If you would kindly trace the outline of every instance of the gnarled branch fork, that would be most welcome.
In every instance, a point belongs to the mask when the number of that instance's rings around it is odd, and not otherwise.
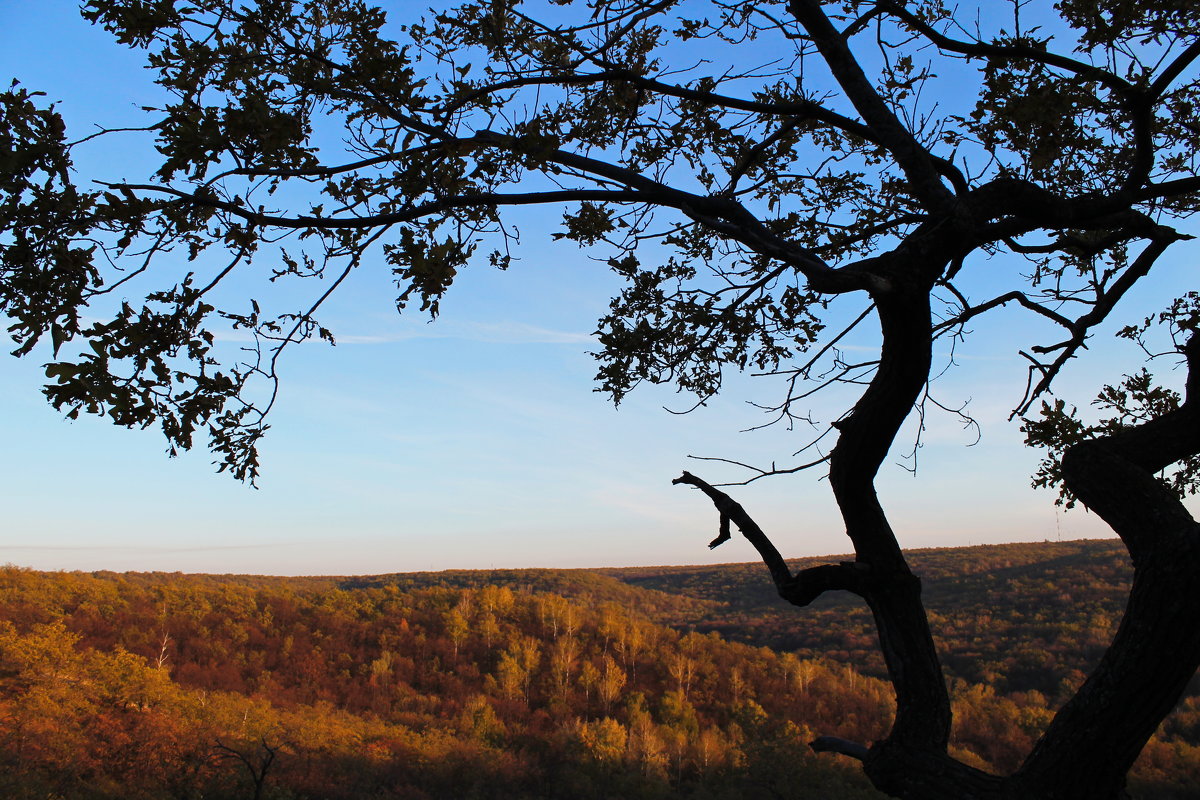
[[[959,800],[966,797],[993,800],[1119,800],[1125,796],[1123,778],[1160,722],[1177,701],[1200,665],[1200,599],[1193,589],[1200,570],[1200,526],[1174,492],[1155,474],[1170,464],[1200,451],[1200,335],[1193,334],[1183,350],[1189,368],[1185,400],[1178,409],[1151,421],[1069,447],[1062,462],[1065,481],[1074,494],[1112,527],[1129,549],[1134,565],[1134,579],[1126,611],[1114,640],[1093,673],[1057,715],[1018,771],[1009,777],[991,775],[958,762],[947,753],[946,744],[928,738],[937,728],[939,711],[905,727],[899,718],[922,686],[889,666],[897,690],[898,720],[887,738],[870,746],[827,736],[810,743],[815,752],[831,752],[859,759],[877,787],[896,797],[929,800]],[[918,642],[924,637],[912,619],[903,621],[905,601],[920,609],[918,581],[881,580],[866,563],[856,562],[808,568],[793,577],[776,548],[738,502],[687,471],[673,482],[696,486],[708,495],[722,516],[724,528],[734,522],[762,556],[782,597],[803,606],[827,590],[845,589],[865,598],[875,613],[885,654],[888,635]],[[917,597],[903,597],[905,588],[916,586]]]

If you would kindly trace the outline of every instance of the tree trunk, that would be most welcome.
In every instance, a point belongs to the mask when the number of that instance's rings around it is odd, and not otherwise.
[[[930,363],[931,331],[927,290],[905,288],[892,281],[888,294],[875,298],[884,339],[878,372],[850,415],[836,424],[842,433],[831,455],[830,481],[856,552],[856,562],[808,568],[793,576],[772,543],[740,505],[725,494],[687,472],[674,482],[695,485],[709,495],[721,514],[723,540],[732,521],[760,552],[783,598],[803,607],[827,590],[848,590],[864,598],[872,611],[898,705],[889,736],[869,747],[824,736],[811,744],[817,752],[836,752],[859,759],[877,789],[902,800],[1119,800],[1125,797],[1126,774],[1151,736],[1176,703],[1200,664],[1200,528],[1177,496],[1156,474],[1167,466],[1200,451],[1200,337],[1193,337],[1186,349],[1189,365],[1187,398],[1179,409],[1157,419],[1070,447],[1061,461],[1067,487],[1122,538],[1134,562],[1134,578],[1126,611],[1112,644],[1091,676],[1057,714],[1020,769],[1011,776],[995,776],[956,761],[947,752],[952,719],[949,698],[921,597],[921,583],[909,568],[875,492],[874,477],[898,431],[924,387]]]
[[[930,370],[932,344],[928,288],[915,286],[911,292],[897,291],[876,299],[883,339],[879,370],[850,415],[839,423],[841,434],[831,454],[830,481],[859,563],[866,566],[863,596],[872,611],[889,676],[897,691],[897,712],[889,741],[913,748],[944,752],[950,736],[951,718],[949,698],[922,601],[920,582],[911,572],[874,490],[874,478],[896,435],[923,390]]]
[[[1189,371],[1187,400],[1178,410],[1144,424],[1074,446],[1064,454],[1063,469],[1067,487],[1122,538],[1134,562],[1134,578],[1126,611],[1112,644],[1093,673],[1056,716],[1019,771],[1004,779],[962,766],[927,742],[907,742],[899,719],[888,739],[873,746],[863,761],[867,773],[877,788],[896,797],[926,800],[977,798],[1036,800],[1118,800],[1125,797],[1126,774],[1154,732],[1179,699],[1200,664],[1200,596],[1195,589],[1200,570],[1200,528],[1174,491],[1155,475],[1166,466],[1200,450],[1200,338],[1193,338],[1187,348]],[[880,627],[881,641],[898,631],[913,639],[925,630],[909,618],[920,598],[885,596],[877,593],[867,596]],[[921,699],[893,674],[901,710]]]
[[[1175,493],[1156,474],[1166,466],[1200,450],[1200,338],[1193,336],[1186,349],[1189,371],[1186,402],[1177,410],[1139,426],[1071,447],[1063,457],[1064,482],[1087,507],[1107,522],[1126,544],[1134,563],[1134,577],[1127,608],[1116,636],[1096,670],[1057,715],[1018,773],[1045,798],[1121,798],[1126,774],[1161,721],[1170,712],[1200,665],[1200,595],[1196,590],[1200,567],[1200,528]]]

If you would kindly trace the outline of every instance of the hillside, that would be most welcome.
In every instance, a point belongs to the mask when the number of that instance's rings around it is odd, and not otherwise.
[[[510,570],[303,578],[94,573],[40,573],[10,567],[0,571],[0,795],[22,799],[239,797],[315,798],[771,797],[786,786],[807,785],[814,800],[879,797],[844,759],[810,755],[804,743],[819,733],[868,742],[884,730],[891,712],[891,687],[877,678],[878,664],[864,612],[845,600],[830,599],[807,611],[781,605],[757,565],[594,570]],[[925,577],[926,594],[953,682],[956,752],[983,767],[1011,770],[1049,718],[1058,697],[1079,681],[1119,615],[1127,566],[1116,542],[1070,542],[916,551],[911,559]],[[1192,695],[1166,724],[1135,772],[1135,795],[1149,800],[1200,796],[1200,699]]]
[[[1123,546],[1116,539],[1007,544],[908,551],[909,561],[923,580],[925,599],[948,675],[1009,692],[1039,691],[1056,699],[1084,675],[1101,654],[1123,612],[1131,566]],[[780,600],[762,564],[742,563],[705,566],[613,568],[596,570],[501,570],[410,573],[336,579],[338,587],[350,589],[391,584],[404,588],[466,588],[494,584],[524,591],[551,592],[593,604],[608,602],[635,609],[655,621],[682,631],[716,632],[726,639],[851,665],[865,674],[885,677],[868,609],[853,597],[830,593],[802,612]],[[849,555],[789,560],[792,570],[849,558]]]
[[[1119,540],[1086,540],[1060,543],[1027,543],[908,551],[908,558],[915,572],[922,577],[925,600],[949,676],[990,684],[1005,692],[1035,690],[1055,696],[1064,677],[1072,683],[1098,659],[1119,621],[1126,597],[1131,566]],[[632,585],[703,602],[702,613],[665,619],[669,624],[703,632],[715,631],[727,638],[811,657],[821,656],[852,664],[869,674],[884,676],[868,609],[850,596],[827,595],[802,612],[781,602],[761,564],[734,564],[709,567],[638,568],[603,571]],[[834,556],[790,561],[793,570],[847,558]]]

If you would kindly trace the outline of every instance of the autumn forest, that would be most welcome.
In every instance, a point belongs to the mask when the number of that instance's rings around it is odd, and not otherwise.
[[[849,758],[811,753],[806,743],[821,734],[868,742],[886,734],[894,700],[877,654],[869,614],[859,605],[829,597],[804,614],[779,603],[760,565],[706,567],[417,573],[348,578],[300,578],[132,573],[45,573],[7,566],[0,575],[0,795],[17,800],[159,798],[732,798],[798,796],[824,800],[881,797]],[[1127,558],[1116,540],[915,551],[955,702],[954,756],[988,770],[1012,770],[1109,641],[1124,604]],[[1134,798],[1200,798],[1200,687],[1197,681],[1145,750],[1129,781]]]

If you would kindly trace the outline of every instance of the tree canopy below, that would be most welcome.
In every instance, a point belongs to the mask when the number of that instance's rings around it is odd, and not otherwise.
[[[891,712],[891,696],[874,652],[870,617],[845,602],[828,602],[780,630],[778,608],[756,584],[751,564],[714,567],[616,570],[495,570],[316,578],[148,573],[0,571],[0,715],[23,736],[0,736],[1,785],[11,798],[156,800],[191,795],[246,797],[268,757],[263,797],[389,800],[413,795],[454,800],[469,792],[480,798],[610,797],[615,786],[637,798],[738,798],[800,786],[824,800],[882,798],[851,765],[808,753],[803,741],[815,730],[860,738],[881,735]],[[913,562],[940,587],[930,602],[950,668],[956,720],[952,747],[959,757],[994,770],[1011,769],[1103,651],[1124,599],[1127,560],[1118,542],[1091,541],[913,551]],[[1131,783],[1142,800],[1167,800],[1194,793],[1200,776],[1200,696],[1194,686],[1136,763]],[[727,629],[739,642],[713,634]]]

